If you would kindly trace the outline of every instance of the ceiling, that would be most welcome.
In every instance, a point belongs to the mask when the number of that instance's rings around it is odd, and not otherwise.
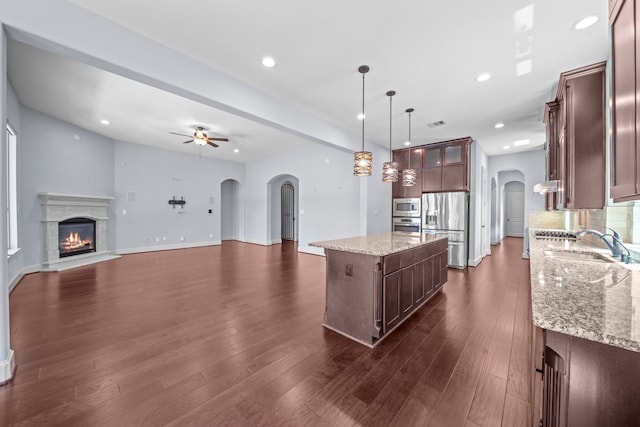
[[[471,135],[490,156],[543,147],[545,136],[542,114],[544,103],[552,98],[561,72],[608,59],[607,0],[525,1],[511,0],[436,2],[409,0],[325,0],[252,2],[250,9],[245,2],[192,0],[177,2],[160,2],[149,0],[69,0],[78,5],[171,48],[181,52],[239,80],[315,114],[348,131],[360,135],[361,123],[356,117],[362,106],[362,77],[357,68],[364,64],[371,66],[365,81],[366,140],[389,147],[389,89],[398,92],[393,98],[393,149],[404,147],[409,129],[406,108],[414,108],[411,119],[411,137],[413,146]],[[168,132],[190,133],[197,124],[209,129],[208,135],[231,139],[219,148],[203,147],[202,155],[245,162],[303,146],[311,142],[264,125],[11,40],[8,50],[8,72],[10,81],[24,105],[114,139],[197,153],[199,148]],[[580,32],[571,26],[589,14],[599,16],[598,23]],[[267,69],[260,62],[266,55],[276,58],[277,66]],[[474,81],[477,75],[490,72],[492,78],[482,83]],[[512,142],[529,138],[530,145],[515,147]],[[432,128],[427,124],[442,120],[447,124]],[[106,127],[98,122],[105,117],[112,123]],[[506,124],[501,130],[493,127],[498,121]]]

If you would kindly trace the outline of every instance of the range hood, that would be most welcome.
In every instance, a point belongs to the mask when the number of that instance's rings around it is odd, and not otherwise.
[[[557,180],[549,180],[551,181],[547,181],[534,185],[533,189],[534,193],[543,194],[551,192],[556,192],[558,191],[558,187],[559,181]]]

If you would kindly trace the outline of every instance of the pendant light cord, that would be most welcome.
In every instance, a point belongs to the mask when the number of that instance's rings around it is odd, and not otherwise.
[[[365,72],[363,72],[362,75],[362,116],[363,114],[362,121],[362,150],[364,153],[364,143],[365,121],[365,111],[364,113],[365,107]]]
[[[407,108],[407,113],[409,113],[409,169],[411,169],[411,113],[413,112],[413,108]]]
[[[392,98],[393,94],[389,96],[390,102],[390,128],[389,151],[389,161],[391,162],[393,161],[392,154]]]
[[[408,139],[410,143],[411,141],[411,111],[408,112],[409,122],[409,130]],[[411,147],[409,147],[409,152],[408,169],[411,169]]]

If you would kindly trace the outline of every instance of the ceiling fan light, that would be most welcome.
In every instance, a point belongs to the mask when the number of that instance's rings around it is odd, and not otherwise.
[[[372,167],[372,153],[367,151],[354,152],[354,176],[370,176]]]
[[[416,184],[417,172],[415,169],[404,169],[402,172],[402,186],[406,187],[409,186],[413,186]]]
[[[383,174],[382,178],[383,182],[388,182],[392,183],[398,181],[399,166],[397,162],[383,162]]]

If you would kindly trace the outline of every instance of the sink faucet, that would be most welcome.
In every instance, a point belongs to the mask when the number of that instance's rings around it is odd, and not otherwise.
[[[612,257],[620,257],[620,252],[615,241],[618,240],[612,235],[604,234],[596,230],[590,229],[583,229],[575,234],[576,238],[578,239],[582,237],[587,234],[592,234],[598,236],[608,247],[612,253]],[[611,236],[614,243],[609,242],[606,238],[606,236]]]
[[[605,229],[610,231],[612,233],[608,234],[611,236],[613,245],[614,245],[618,252],[621,256],[622,258],[622,248],[624,248],[628,253],[628,249],[622,244],[622,240],[620,234],[616,231],[613,229],[609,227],[605,227]]]
[[[615,246],[618,250],[620,255],[621,261],[627,263],[627,264],[631,262],[631,254],[629,250],[622,242],[618,233],[614,230],[609,228],[612,232],[612,234],[605,234],[611,236],[613,242]],[[621,251],[623,249],[627,252],[624,255]]]

